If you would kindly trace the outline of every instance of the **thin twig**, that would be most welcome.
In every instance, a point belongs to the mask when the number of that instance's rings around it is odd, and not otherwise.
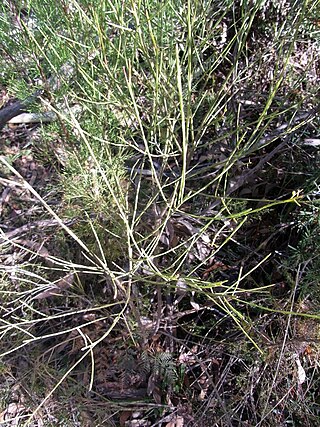
[[[61,221],[59,222],[60,221],[53,219],[49,219],[51,220],[40,220],[32,222],[33,223],[26,224],[9,232],[1,234],[2,234],[2,237],[0,237],[0,243],[4,240],[9,240],[16,237],[30,232],[35,230],[39,228],[43,228],[54,227],[60,225],[61,225]],[[72,220],[69,220],[65,222],[66,225],[70,225],[74,223],[76,219]]]
[[[255,151],[269,144],[276,139],[283,137],[283,141],[275,147],[272,151],[261,158],[257,165],[237,178],[237,183],[231,182],[224,196],[218,199],[201,213],[204,214],[209,214],[214,209],[221,204],[222,198],[230,196],[232,194],[240,188],[251,178],[261,170],[265,164],[271,160],[287,143],[288,139],[291,134],[289,127],[295,128],[294,125],[303,120],[303,124],[311,121],[316,115],[319,108],[317,109],[312,109],[311,111],[302,113],[293,117],[291,121],[281,125],[265,137],[261,138],[250,150],[250,152]]]

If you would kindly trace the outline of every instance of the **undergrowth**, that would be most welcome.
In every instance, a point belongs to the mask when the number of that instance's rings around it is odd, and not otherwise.
[[[1,137],[1,265],[0,350],[2,358],[1,421],[11,425],[135,425],[194,426],[312,426],[319,420],[318,382],[319,346],[319,237],[319,103],[319,2],[301,1],[154,1],[27,0],[3,2],[0,11],[0,81],[8,98],[37,99],[28,106],[33,111],[54,113],[55,123],[3,129]]]

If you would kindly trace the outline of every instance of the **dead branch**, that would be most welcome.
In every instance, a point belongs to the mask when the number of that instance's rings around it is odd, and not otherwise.
[[[35,92],[35,93],[24,100],[19,100],[10,105],[3,107],[0,111],[0,130],[10,121],[14,118],[22,114],[26,113],[31,105],[32,104],[40,100],[40,96],[42,95],[44,91],[40,89]],[[69,81],[72,76],[74,72],[74,67],[68,63],[65,63],[61,68],[57,74],[50,77],[46,82],[46,90],[53,92],[60,88],[63,81]],[[52,121],[55,113],[49,112],[43,114],[35,113],[32,115],[32,119],[29,118],[27,122],[25,119],[26,116],[21,116],[22,119],[11,121],[15,123],[44,122]]]

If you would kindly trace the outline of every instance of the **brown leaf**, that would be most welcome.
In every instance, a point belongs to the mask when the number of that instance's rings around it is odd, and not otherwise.
[[[74,280],[74,273],[68,273],[68,274],[61,278],[51,286],[42,292],[38,294],[35,298],[36,300],[40,300],[54,296],[60,296],[62,295],[62,291],[67,289],[71,287]]]
[[[53,263],[50,259],[50,254],[49,252],[43,244],[44,243],[39,243],[34,241],[23,239],[25,240],[19,239],[14,241],[15,244],[19,244],[28,248],[39,256],[45,259],[46,263],[50,266],[54,265],[53,264]]]
[[[205,280],[208,278],[210,272],[214,271],[219,269],[221,271],[225,271],[229,269],[231,269],[231,267],[227,265],[220,261],[216,261],[216,262],[206,269],[204,273],[203,274],[202,278]]]
[[[54,296],[61,296],[62,294],[62,293],[61,289],[57,288],[58,287],[53,286],[38,294],[34,299],[36,300],[40,300],[48,298]]]
[[[148,387],[147,389],[148,395],[152,395],[154,399],[157,404],[161,404],[161,399],[162,401],[161,395],[161,391],[158,385],[154,374],[151,374],[148,381]]]
[[[125,427],[126,423],[126,421],[128,421],[132,414],[132,411],[122,411],[120,417],[119,421],[120,425],[120,427]]]
[[[153,390],[152,395],[156,403],[160,405],[162,402],[161,390],[160,389],[157,385]]]
[[[9,419],[13,419],[26,410],[25,406],[21,404],[13,402],[14,403],[10,403],[5,410],[0,413],[0,423],[6,423],[6,420]]]
[[[184,418],[181,416],[176,416],[176,418],[172,420],[168,423],[167,423],[165,427],[183,427],[184,425]]]
[[[178,242],[178,240],[175,231],[174,227],[170,219],[167,222],[166,227],[166,231],[169,237],[169,247],[171,248],[176,246]]]
[[[74,279],[74,273],[68,273],[68,274],[58,280],[55,284],[55,286],[59,288],[64,290],[69,288],[72,286]]]

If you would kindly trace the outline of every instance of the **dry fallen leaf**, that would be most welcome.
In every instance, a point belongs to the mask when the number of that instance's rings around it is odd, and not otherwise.
[[[166,427],[183,427],[184,425],[184,418],[181,416],[177,416],[176,418],[172,420],[168,423],[167,422]]]
[[[19,420],[18,416],[26,410],[25,406],[21,404],[13,402],[9,404],[7,408],[2,412],[0,414],[0,423],[3,424],[7,424],[7,426],[10,419],[12,427],[13,426],[15,426],[19,424]],[[16,419],[17,421],[13,420]]]
[[[67,289],[71,287],[73,283],[74,279],[74,273],[68,273],[68,274],[58,280],[55,284],[55,286],[61,289]]]
[[[30,249],[31,251],[36,252],[36,255],[42,257],[48,265],[48,266],[52,266],[54,264],[53,263],[50,258],[51,256],[49,252],[43,244],[43,242],[39,243],[31,240],[21,239],[17,239],[19,240],[14,240],[14,244],[18,244],[25,247]]]
[[[74,280],[74,273],[68,273],[68,274],[61,278],[56,282],[54,283],[45,290],[44,291],[39,293],[34,299],[39,300],[40,300],[54,296],[60,296],[62,295],[62,291],[67,289],[71,287]]]
[[[231,268],[229,265],[227,265],[220,261],[215,261],[214,263],[207,268],[203,274],[202,278],[205,280],[209,277],[210,272],[214,271],[219,269],[221,271],[225,271]]]
[[[298,371],[298,385],[299,385],[303,384],[306,380],[306,373],[303,367],[302,366],[298,354],[297,356],[296,354],[295,359],[297,365]]]
[[[131,416],[132,415],[132,411],[122,411],[120,415],[119,424],[120,422],[120,427],[125,427],[127,423],[127,422]]]
[[[54,296],[61,296],[62,294],[61,290],[59,288],[55,287],[49,287],[49,288],[42,292],[35,296],[37,297],[33,298],[36,300],[40,300],[48,298]]]

